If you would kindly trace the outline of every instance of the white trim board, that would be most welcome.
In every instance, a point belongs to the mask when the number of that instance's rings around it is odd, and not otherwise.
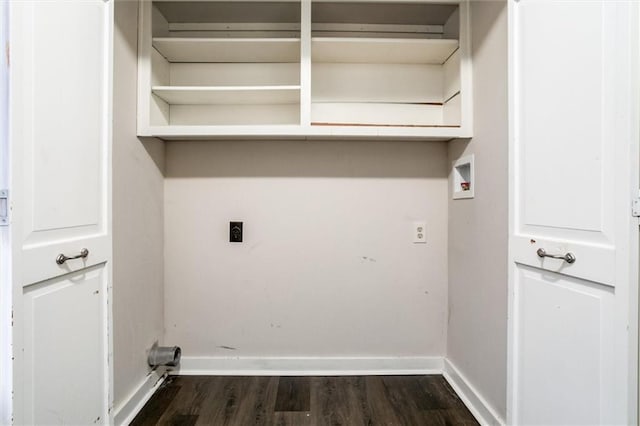
[[[168,372],[173,375],[232,375],[265,376],[318,376],[383,375],[442,374],[444,363],[443,357],[398,357],[376,358],[328,357],[281,357],[277,358],[253,357],[182,357],[179,368]]]
[[[9,226],[0,227],[0,424],[11,424],[12,420],[13,406],[12,394],[13,390],[13,372],[12,353],[13,330],[11,325],[13,297],[12,293],[11,244]],[[0,188],[5,189],[9,187],[9,139],[8,135],[9,121],[9,65],[7,55],[2,54],[0,59]],[[9,7],[8,2],[0,2],[0,46],[9,46]]]
[[[114,425],[118,426],[123,425],[129,425],[135,417],[163,383],[167,376],[165,367],[159,367],[147,375],[143,380],[135,391],[115,408],[113,417],[114,421]]]
[[[451,361],[444,359],[443,376],[451,386],[472,414],[481,425],[505,425],[505,422],[494,410],[454,365]]]

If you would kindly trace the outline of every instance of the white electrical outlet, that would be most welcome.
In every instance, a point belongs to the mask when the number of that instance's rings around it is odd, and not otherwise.
[[[426,243],[426,223],[424,222],[414,222],[413,225],[413,243],[422,243],[422,244]]]

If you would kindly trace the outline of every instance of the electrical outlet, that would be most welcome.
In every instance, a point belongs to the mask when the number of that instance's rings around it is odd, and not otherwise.
[[[234,221],[230,222],[230,228],[229,241],[232,242],[243,242],[243,222],[239,222]]]
[[[424,222],[414,222],[413,225],[413,243],[419,244],[423,244],[426,243],[426,223]]]

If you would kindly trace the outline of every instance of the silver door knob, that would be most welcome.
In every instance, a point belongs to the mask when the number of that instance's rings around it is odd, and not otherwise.
[[[56,264],[60,265],[64,264],[67,260],[69,260],[88,257],[89,253],[89,249],[83,248],[79,254],[75,256],[67,256],[63,254],[59,254],[56,259]]]
[[[574,254],[570,252],[565,253],[567,254],[561,255],[555,255],[546,253],[546,252],[543,248],[539,248],[537,251],[537,255],[542,258],[549,257],[547,258],[559,259],[563,260],[568,263],[571,264],[575,262],[576,258]]]

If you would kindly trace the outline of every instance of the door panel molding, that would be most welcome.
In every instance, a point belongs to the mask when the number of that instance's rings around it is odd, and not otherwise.
[[[563,240],[541,238],[535,235],[515,235],[510,240],[514,262],[525,265],[533,266],[556,273],[563,274],[614,287],[616,280],[615,268],[616,256],[616,250],[614,246],[579,243]],[[548,253],[555,254],[573,253],[576,257],[576,261],[572,264],[556,259],[541,258],[536,254],[541,247]]]
[[[637,423],[638,349],[638,222],[630,213],[631,199],[638,196],[640,128],[639,36],[640,8],[636,2],[597,0],[554,1],[550,0],[509,0],[509,123],[510,155],[508,379],[507,423],[512,424],[587,422],[605,424],[633,424]],[[545,352],[537,346],[550,346],[555,352],[553,356],[571,360],[567,371],[558,369],[554,382],[538,380],[553,370],[545,360]],[[574,253],[576,260],[572,265],[560,260],[538,257],[539,247],[552,254]],[[552,309],[554,301],[571,311],[577,315],[563,317]],[[555,404],[569,394],[573,397],[561,406]],[[589,402],[574,406],[573,400]],[[588,374],[597,368],[597,377]],[[599,359],[593,358],[596,346]]]
[[[534,424],[557,425],[584,424],[607,424],[607,414],[601,407],[612,407],[614,395],[605,391],[614,385],[609,369],[614,357],[614,323],[605,319],[614,317],[615,297],[614,289],[536,268],[521,266],[518,270],[514,286],[513,324],[515,332],[514,353],[519,355],[514,358],[514,390],[517,397],[513,409],[521,416],[515,419],[515,424]],[[527,393],[528,389],[550,386],[557,391],[532,395]],[[525,373],[532,370],[538,373],[534,375]],[[584,389],[580,394],[576,394],[575,389]]]
[[[12,102],[11,107],[15,128],[12,138],[22,145],[12,161],[21,173],[15,173],[18,188],[15,213],[21,215],[20,226],[13,230],[15,236],[21,241],[27,275],[22,278],[24,285],[59,274],[60,268],[42,255],[48,245],[56,249],[63,244],[65,250],[81,250],[72,243],[90,238],[94,243],[109,238],[109,193],[111,98],[111,25],[110,3],[99,0],[82,1],[25,2],[12,6],[12,20],[18,26],[12,39]],[[91,251],[94,264],[105,260],[107,253],[101,253],[98,247],[106,244],[99,243]]]
[[[101,396],[108,383],[107,356],[108,341],[104,332],[107,327],[107,282],[108,272],[104,264],[23,288],[24,310],[24,352],[29,355],[24,360],[24,373],[25,393],[34,396],[26,400],[24,420],[26,424],[101,424],[107,421],[108,403]],[[75,308],[69,309],[69,302],[73,302]]]
[[[12,220],[10,226],[13,311],[12,363],[13,371],[13,424],[25,424],[33,421],[48,423],[65,422],[110,424],[113,401],[112,343],[110,306],[112,245],[111,236],[111,139],[113,52],[113,0],[54,0],[50,1],[15,1],[9,3],[10,35],[10,165]],[[75,255],[85,248],[90,251],[87,259],[70,260],[61,266],[54,261],[59,254]],[[92,348],[91,358],[79,359],[73,348],[81,350],[84,345]],[[57,380],[59,371],[66,371],[65,387],[83,389],[81,393],[64,389]],[[74,333],[58,333],[63,345],[58,345],[52,327],[57,324],[60,328],[71,329]],[[55,404],[47,414],[42,411],[49,396]],[[84,400],[81,407],[73,407],[73,398]],[[50,346],[44,349],[39,344],[49,338]],[[61,366],[51,366],[48,359],[56,359]],[[93,285],[96,295],[87,291]],[[85,336],[74,340],[73,335]],[[77,374],[83,367],[85,374]]]

